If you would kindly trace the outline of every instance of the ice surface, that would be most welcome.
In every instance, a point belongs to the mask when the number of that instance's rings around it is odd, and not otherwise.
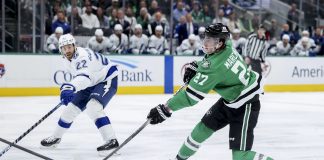
[[[272,156],[277,160],[324,160],[324,93],[268,93],[260,98],[262,106],[258,124],[255,130],[255,138],[253,150]],[[211,94],[195,107],[184,109],[174,113],[171,118],[161,124],[154,126],[149,125],[137,136],[124,147],[120,151],[123,160],[166,160],[174,158],[183,142],[188,135],[204,114],[215,101],[220,97],[215,94]],[[102,139],[93,122],[83,113],[75,120],[70,130],[66,133],[57,149],[40,149],[40,141],[51,134],[63,109],[63,106],[54,113],[18,143],[18,144],[34,151],[45,155],[54,159],[63,160],[98,160],[103,158],[97,155],[96,148],[103,143]],[[0,99],[0,137],[12,141],[18,137],[50,110],[58,104],[58,97],[7,97]],[[171,95],[118,95],[112,99],[105,110],[109,117],[115,130],[120,144],[139,127],[144,123],[150,108],[160,103],[164,103]],[[217,132],[203,144],[199,151],[190,160],[231,160],[231,153],[228,147],[228,128],[226,127]],[[0,159],[11,160],[23,159],[34,160],[40,159],[13,147],[4,155]],[[0,143],[0,151],[6,147],[5,143]],[[116,160],[121,158],[115,157]]]

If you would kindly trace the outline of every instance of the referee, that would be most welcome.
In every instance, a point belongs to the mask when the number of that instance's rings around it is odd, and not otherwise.
[[[247,64],[251,66],[252,70],[258,72],[261,76],[262,70],[262,68],[266,66],[265,64],[264,66],[265,58],[265,57],[267,53],[269,45],[266,39],[265,35],[265,31],[266,31],[263,25],[260,25],[257,31],[257,33],[254,33],[250,34],[246,42],[242,52],[244,59]]]

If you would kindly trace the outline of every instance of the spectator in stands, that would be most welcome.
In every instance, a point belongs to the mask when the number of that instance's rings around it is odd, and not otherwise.
[[[224,17],[224,11],[223,10],[219,10],[218,13],[218,15],[214,18],[212,22],[213,24],[220,23],[224,24],[224,25],[228,26],[229,20],[228,18]]]
[[[198,41],[197,42],[197,38],[194,34],[190,34],[189,38],[182,41],[181,45],[180,46],[176,48],[177,54],[178,55],[183,55],[190,56],[197,55],[199,54],[199,50],[201,47]]]
[[[78,9],[77,7],[73,7],[72,9],[72,13],[68,18],[68,20],[71,24],[72,22],[72,17],[73,19],[73,25],[72,23],[73,29],[73,34],[77,29],[78,31],[78,29],[82,24],[82,19],[79,14]]]
[[[162,29],[162,34],[167,34],[165,33],[166,29],[166,25],[162,20],[162,14],[159,10],[158,12],[156,12],[154,16],[155,18],[153,22],[148,25],[148,30],[150,35],[155,35],[155,30],[156,26],[161,26],[163,30]]]
[[[246,42],[246,38],[240,36],[241,31],[238,29],[234,29],[232,32],[232,37],[233,47],[237,50],[240,55],[242,55],[242,51],[244,46]]]
[[[229,16],[229,18],[228,27],[231,32],[235,29],[239,29],[239,25],[238,21],[236,17],[236,15],[233,11]]]
[[[314,52],[314,50],[315,49],[310,46],[309,38],[307,37],[302,37],[301,39],[301,43],[297,43],[291,51],[290,54],[293,56],[314,56],[313,50]]]
[[[63,29],[64,34],[72,32],[71,31],[70,25],[67,22],[63,11],[58,11],[57,14],[57,19],[52,25],[52,32],[54,32],[57,27],[62,27]]]
[[[148,31],[148,26],[150,22],[151,16],[152,15],[149,15],[146,8],[141,8],[140,11],[140,15],[141,16],[137,17],[137,23],[141,25],[142,27],[143,33],[147,35],[149,34]]]
[[[86,7],[85,14],[81,15],[82,21],[82,26],[85,28],[91,29],[94,28],[99,28],[100,26],[99,20],[98,20],[97,16],[92,13],[92,7],[91,5],[87,5]]]
[[[316,55],[323,55],[324,53],[324,34],[323,36],[321,28],[317,28],[315,31],[314,36],[311,38],[314,40],[317,47],[318,48],[319,48],[318,54]]]
[[[191,14],[189,12],[186,16],[186,23],[179,26],[178,31],[178,44],[181,44],[184,39],[187,39],[190,34],[193,34],[198,35],[198,28],[199,28],[198,24],[194,23],[193,23]]]
[[[108,29],[110,28],[109,19],[108,17],[104,15],[103,8],[99,7],[97,10],[97,16],[99,21],[100,27],[101,28]]]
[[[106,9],[106,13],[107,15],[111,15],[113,10],[113,9],[118,10],[119,10],[120,4],[119,5],[119,0],[112,0],[112,5]]]
[[[290,44],[293,46],[296,44],[299,38],[297,37],[295,37],[294,33],[290,31],[289,26],[288,24],[284,24],[283,26],[283,30],[280,35],[280,39],[282,40],[283,35],[287,34],[288,35],[290,36]]]
[[[149,41],[148,37],[144,34],[142,34],[142,26],[140,24],[136,24],[138,25],[135,25],[134,35],[130,37],[130,43],[129,52],[133,54],[146,54],[146,52],[148,45],[148,41]]]
[[[229,17],[233,12],[234,8],[230,5],[228,0],[223,0],[223,4],[221,6],[220,4],[220,9],[223,10],[224,14],[225,17]]]
[[[203,12],[202,10],[203,16],[203,21],[202,19],[203,23],[207,24],[211,23],[213,18],[211,18],[215,15],[210,11],[209,7],[210,6],[206,4],[204,5],[203,6]]]
[[[97,12],[97,6],[93,5],[94,4],[90,1],[92,0],[85,0],[84,3],[84,8],[83,6],[81,15],[85,14],[87,9],[87,6],[91,6],[92,10],[90,11],[94,14],[98,13]]]
[[[128,45],[128,39],[127,35],[123,33],[123,28],[121,24],[116,24],[114,27],[114,34],[112,34],[109,38],[113,46],[110,51],[112,52],[110,53],[125,54],[127,53]]]
[[[291,4],[291,8],[288,12],[287,19],[288,19],[287,24],[288,24],[290,29],[292,29],[289,31],[293,31],[291,30],[296,27],[293,25],[294,23],[298,24],[299,20],[299,13],[297,11],[297,7],[295,3],[293,3]],[[294,22],[291,22],[292,21]]]
[[[173,37],[178,39],[178,45],[182,44],[180,42],[179,44],[180,39],[179,38],[179,34],[182,34],[181,31],[183,27],[184,24],[185,26],[186,22],[186,17],[185,16],[181,16],[178,24],[176,24],[175,28],[174,32],[175,31],[174,35],[175,36]]]
[[[192,17],[194,22],[199,24],[203,22],[203,14],[201,9],[201,5],[199,1],[195,0],[193,4],[193,10],[191,12]]]
[[[135,28],[135,26],[137,23],[137,22],[136,18],[135,18],[131,7],[127,7],[125,14],[126,14],[125,19],[125,20],[129,22],[132,33],[133,32]]]
[[[163,35],[163,28],[160,24],[159,26],[156,26],[155,31],[155,35],[152,35],[149,39],[149,44],[148,51],[150,54],[159,55],[170,55],[170,53],[167,41]]]
[[[106,9],[108,9],[108,7],[112,5],[112,2],[108,0],[98,0],[97,4],[95,5],[99,8],[100,6],[103,10],[103,12],[107,12],[106,11]],[[107,13],[103,13],[105,14]]]
[[[187,13],[187,12],[184,7],[184,5],[182,1],[178,1],[177,3],[177,7],[173,10],[173,17],[175,21],[175,23],[176,25],[179,21],[181,16],[185,16]]]
[[[109,20],[110,28],[114,28],[114,26],[117,22],[118,18],[117,15],[117,11],[119,10],[115,9],[112,9],[111,14],[108,18]]]
[[[120,8],[117,12],[117,18],[118,18],[116,22],[115,21],[115,25],[118,24],[120,24],[121,25],[123,29],[123,33],[127,35],[127,37],[130,33],[130,31],[131,27],[129,22],[125,20],[125,15],[123,10],[121,9]]]
[[[55,33],[51,34],[48,38],[46,44],[45,51],[49,52],[50,53],[59,53],[59,46],[58,41],[60,37],[63,33],[63,29],[62,27],[58,27],[55,29]]]
[[[289,55],[291,48],[290,42],[289,44],[290,39],[289,35],[285,34],[284,36],[283,34],[282,40],[281,40],[277,42],[275,47],[272,47],[269,51],[270,54],[273,55],[284,56]]]
[[[280,36],[279,33],[277,22],[275,19],[272,19],[271,21],[271,25],[269,29],[270,35],[271,40],[276,40],[280,39],[279,36]]]
[[[152,2],[151,0],[151,4],[148,10],[148,11],[150,15],[154,15],[158,10],[159,12],[158,2],[155,0],[153,0]]]
[[[95,34],[95,36],[91,37],[89,40],[87,44],[87,47],[91,49],[95,52],[102,53],[102,54],[107,53],[107,51],[111,49],[112,48],[112,44],[108,38],[103,36],[103,30],[101,29],[96,29]]]
[[[241,34],[247,35],[253,32],[254,32],[253,24],[252,22],[252,18],[249,18],[250,16],[246,10],[243,14],[243,15],[240,16],[238,20],[238,25],[239,29],[241,32]]]

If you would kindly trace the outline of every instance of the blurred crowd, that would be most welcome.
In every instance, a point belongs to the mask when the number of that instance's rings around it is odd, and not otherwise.
[[[232,34],[233,46],[241,53],[249,35],[257,31],[260,24],[258,16],[248,19],[245,14],[237,14],[233,6],[226,0],[220,0],[218,4],[213,0],[198,1],[196,0],[175,0],[171,8],[171,0],[154,0],[150,1],[144,0],[129,1],[115,0],[55,0],[48,1],[46,6],[48,13],[45,31],[48,37],[45,47],[47,52],[58,53],[58,39],[60,35],[68,33],[78,36],[89,36],[86,46],[98,52],[108,54],[131,54],[178,55],[202,55],[201,47],[204,36],[205,26],[212,23],[222,23],[228,26]],[[263,38],[270,44],[268,50],[268,55],[290,56],[313,56],[324,55],[324,45],[323,28],[317,28],[313,31],[306,30],[302,31],[297,26],[290,23],[288,20],[286,24],[277,24],[276,20],[272,18],[270,26],[266,27],[266,31]],[[293,3],[287,17],[292,20],[298,16],[296,10],[296,5]],[[174,48],[171,52],[170,43],[174,44]],[[170,24],[170,17],[173,21],[173,25]]]

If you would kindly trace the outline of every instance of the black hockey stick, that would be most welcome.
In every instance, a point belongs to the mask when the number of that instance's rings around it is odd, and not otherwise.
[[[35,152],[23,147],[16,144],[14,144],[4,139],[0,138],[0,141],[9,145],[13,145],[12,146],[17,148],[21,150],[31,154],[40,158],[47,160],[54,160],[50,158]]]
[[[31,127],[19,137],[13,142],[2,151],[1,150],[0,157],[8,151],[13,145],[13,144],[17,144],[20,140],[28,134],[43,121],[49,116],[63,104],[61,103],[60,103],[56,106],[44,116]]]
[[[107,156],[102,160],[107,160],[109,158],[114,154],[125,145],[131,140],[139,133],[148,125],[151,120],[151,118],[148,118],[150,119],[146,119],[148,120],[143,124],[130,136],[119,146]]]

